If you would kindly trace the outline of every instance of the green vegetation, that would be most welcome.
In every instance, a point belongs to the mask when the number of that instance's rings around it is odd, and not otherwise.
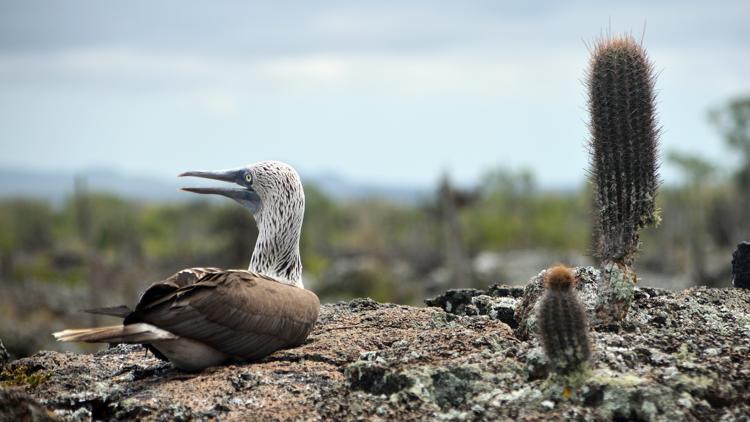
[[[462,222],[467,232],[466,241],[470,251],[541,248],[564,251],[569,250],[587,250],[589,238],[589,217],[588,202],[581,192],[569,193],[542,192],[538,191],[532,174],[528,170],[514,173],[499,169],[485,174],[480,184],[478,202],[464,209]]]
[[[246,211],[230,202],[142,203],[119,198],[105,193],[89,193],[79,186],[76,194],[57,208],[43,201],[23,199],[0,200],[0,275],[5,283],[42,282],[113,288],[127,298],[153,280],[188,266],[216,266],[226,268],[246,268],[257,234],[254,222]],[[413,205],[372,199],[343,202],[334,201],[314,186],[307,185],[307,208],[301,246],[307,283],[322,293],[323,299],[342,299],[359,296],[370,296],[379,300],[419,303],[425,286],[418,285],[442,264],[445,239],[438,203],[429,199]],[[541,248],[560,251],[585,250],[588,241],[586,200],[579,194],[550,193],[538,192],[530,172],[514,173],[498,170],[487,174],[470,201],[458,211],[459,229],[465,242],[457,246],[469,257],[486,250],[511,250]],[[465,285],[473,284],[469,273]]]

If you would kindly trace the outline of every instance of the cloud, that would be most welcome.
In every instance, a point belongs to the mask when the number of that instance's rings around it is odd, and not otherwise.
[[[201,144],[207,137],[231,144],[239,139],[273,139],[266,150],[253,152],[269,155],[296,150],[310,168],[332,167],[327,151],[338,150],[335,166],[351,176],[383,177],[381,167],[372,167],[373,153],[392,164],[391,178],[433,178],[445,164],[467,179],[501,159],[505,165],[527,165],[538,170],[542,180],[583,177],[573,171],[560,175],[552,165],[564,154],[575,156],[585,135],[585,92],[580,84],[589,58],[584,44],[610,28],[614,34],[629,30],[638,37],[646,24],[645,44],[661,75],[657,85],[665,151],[672,148],[718,154],[720,141],[705,121],[705,110],[749,89],[746,75],[750,72],[746,23],[750,17],[746,1],[710,3],[689,0],[683,1],[611,3],[594,1],[525,3],[416,1],[412,2],[215,2],[187,7],[180,1],[139,1],[116,4],[71,0],[63,5],[53,1],[43,8],[23,1],[0,12],[0,106],[3,118],[5,156],[36,162],[46,153],[48,165],[56,165],[62,154],[71,164],[106,159],[116,145],[121,163],[146,163],[135,143],[154,147],[156,138],[164,141],[163,154],[171,159],[177,149],[170,142]],[[156,157],[149,163],[155,168],[161,165]],[[14,150],[6,146],[12,141],[20,145]],[[101,139],[111,140],[105,149]]]
[[[190,95],[188,99],[188,104],[208,114],[219,116],[234,116],[238,114],[240,106],[240,99],[233,93],[219,90],[199,92]]]
[[[146,1],[114,13],[107,7],[94,7],[83,31],[71,10],[61,19],[49,22],[49,30],[36,37],[55,48],[0,49],[0,85],[7,89],[67,89],[129,94],[181,93],[201,103],[225,104],[217,109],[239,108],[243,97],[262,95],[327,95],[413,97],[436,97],[455,96],[541,101],[575,95],[588,58],[582,40],[590,40],[610,24],[615,34],[622,25],[639,34],[648,21],[646,39],[660,69],[702,69],[692,74],[680,74],[677,78],[685,86],[708,79],[724,92],[745,87],[744,76],[750,64],[746,43],[738,42],[748,10],[742,2],[724,2],[719,8],[696,2],[677,3],[604,5],[594,2],[575,2],[563,6],[551,1],[543,7],[481,3],[469,5],[440,2],[393,3],[389,2],[322,2],[314,6],[293,1],[284,8],[231,4],[204,10],[199,7],[181,9],[175,15],[182,24],[169,26],[147,25],[148,35],[125,21],[120,25],[106,23],[120,13],[136,15],[150,9],[155,15],[168,14],[178,3],[163,4],[152,9]],[[4,38],[20,40],[33,34],[26,26],[12,23],[33,19],[35,8],[19,6]],[[207,32],[206,20],[217,19],[226,24]],[[724,22],[727,14],[733,18],[716,30],[717,22]],[[72,8],[84,8],[87,2],[73,3]],[[148,23],[156,19],[149,13]]]
[[[0,56],[0,84],[12,87],[41,85],[46,88],[56,84],[71,85],[80,89],[91,88],[114,91],[193,90],[197,92],[214,91],[234,92],[238,94],[336,94],[347,93],[352,95],[425,96],[517,97],[521,95],[531,98],[556,94],[559,79],[577,77],[583,52],[570,51],[527,54],[497,50],[431,52],[411,55],[375,54],[304,54],[246,59],[173,53],[167,54],[120,48],[105,48],[67,51],[58,53],[9,55]],[[547,71],[551,67],[557,68],[555,73]]]
[[[98,94],[157,95],[174,96],[184,103],[211,114],[228,115],[236,113],[246,99],[267,96],[318,97],[463,98],[486,98],[514,102],[570,102],[570,96],[582,104],[581,83],[587,62],[587,51],[581,45],[565,48],[556,46],[528,48],[502,46],[447,49],[416,54],[400,54],[384,52],[356,53],[305,53],[252,57],[228,56],[173,52],[167,53],[121,47],[70,49],[58,52],[12,53],[0,54],[0,86],[8,90],[62,90],[91,91]],[[744,48],[728,45],[708,49],[701,46],[682,45],[678,48],[657,47],[650,49],[659,69],[667,74],[661,82],[668,88],[696,87],[723,97],[748,88],[742,69],[750,69],[750,59]]]

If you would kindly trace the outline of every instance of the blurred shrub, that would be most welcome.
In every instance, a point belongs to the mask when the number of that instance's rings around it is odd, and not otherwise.
[[[463,214],[463,223],[466,229],[468,247],[474,252],[485,250],[542,248],[556,250],[586,250],[588,242],[589,219],[587,212],[587,202],[580,193],[547,193],[537,191],[532,173],[527,171],[513,172],[500,169],[485,174],[479,187],[480,200],[466,208]]]
[[[39,200],[18,199],[14,200],[0,201],[0,250],[7,252],[19,250],[31,253],[50,249],[54,242],[53,228],[54,228],[53,212],[49,204]]]

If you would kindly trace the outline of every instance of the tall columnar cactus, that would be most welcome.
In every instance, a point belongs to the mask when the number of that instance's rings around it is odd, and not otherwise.
[[[652,66],[642,46],[629,36],[602,40],[594,49],[588,78],[591,139],[590,143],[591,161],[590,173],[594,188],[595,199],[594,222],[595,253],[604,270],[597,315],[604,323],[624,318],[633,295],[635,276],[630,267],[633,263],[639,246],[639,229],[658,222],[655,198],[659,182],[658,175],[657,151],[659,131],[655,115],[654,75]]]
[[[575,276],[572,270],[564,266],[557,266],[547,270],[545,274],[545,293],[539,305],[537,319],[539,332],[544,350],[550,365],[550,369],[558,374],[565,375],[585,369],[590,357],[590,347],[586,314],[574,288],[575,284]]]

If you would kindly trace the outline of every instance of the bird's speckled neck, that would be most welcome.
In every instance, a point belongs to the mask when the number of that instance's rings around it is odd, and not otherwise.
[[[272,161],[259,163],[252,167],[255,178],[253,186],[262,199],[262,204],[255,214],[259,235],[252,256],[249,270],[271,277],[285,283],[303,288],[302,275],[302,264],[299,249],[299,245],[304,214],[305,200],[302,185],[296,172],[288,165]]]

